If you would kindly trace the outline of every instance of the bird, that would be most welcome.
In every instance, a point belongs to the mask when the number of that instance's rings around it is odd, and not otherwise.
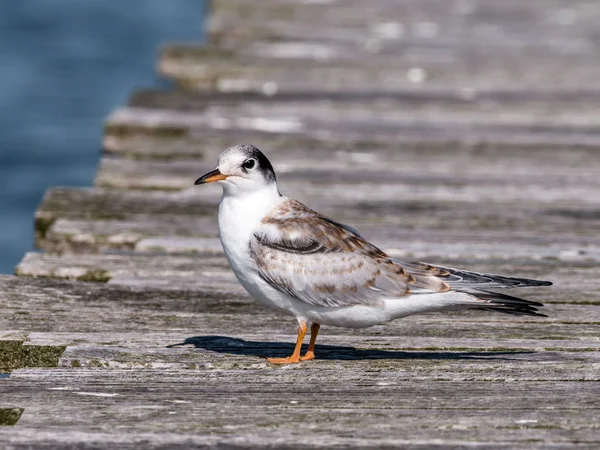
[[[360,235],[358,231],[313,210],[296,200],[284,196],[280,193],[275,172],[269,159],[254,145],[240,144],[226,149],[219,155],[217,168],[196,179],[195,185],[217,182],[223,187],[218,212],[218,225],[220,240],[230,267],[240,283],[251,296],[265,306],[294,317],[298,320],[297,339],[292,355],[282,358],[266,358],[272,364],[291,364],[315,359],[315,343],[321,325],[355,328],[364,328],[420,313],[467,309],[502,312],[509,314],[548,317],[537,310],[544,304],[500,293],[496,289],[551,285],[551,282],[468,271],[421,262],[406,261],[393,258]],[[310,340],[306,353],[301,356],[301,348],[310,324]]]

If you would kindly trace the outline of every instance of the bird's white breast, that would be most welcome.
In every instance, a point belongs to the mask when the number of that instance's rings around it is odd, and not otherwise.
[[[292,313],[289,309],[289,301],[278,291],[269,286],[258,274],[256,266],[250,255],[250,242],[266,214],[278,203],[286,199],[278,195],[275,197],[263,191],[258,191],[242,196],[232,196],[224,195],[220,204],[218,218],[220,239],[226,256],[232,270],[243,287],[256,299],[266,306],[287,312]]]

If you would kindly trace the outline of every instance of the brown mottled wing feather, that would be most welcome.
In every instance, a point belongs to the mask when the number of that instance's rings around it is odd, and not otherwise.
[[[549,281],[545,281],[521,278],[507,277],[499,275],[474,272],[440,266],[436,266],[421,262],[409,262],[394,260],[399,264],[403,266],[407,272],[416,276],[434,276],[441,279],[449,285],[454,290],[465,292],[471,292],[484,291],[488,289],[502,289],[522,287],[541,286],[548,286],[553,284]]]
[[[408,295],[412,288],[431,291],[447,291],[450,287],[437,277],[426,274],[414,276],[406,272],[404,268],[379,249],[366,241],[353,230],[320,215],[294,200],[286,200],[265,218],[250,243],[251,254],[261,277],[277,289],[297,299],[313,305],[333,307],[361,304],[382,305],[382,298],[398,298]]]

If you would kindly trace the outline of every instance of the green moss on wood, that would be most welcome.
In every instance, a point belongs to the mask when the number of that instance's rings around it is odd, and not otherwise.
[[[192,159],[203,160],[207,158],[207,155],[203,152],[199,150],[193,153],[181,151],[172,150],[167,147],[168,153],[163,153],[146,150],[148,149],[138,150],[131,148],[115,150],[105,151],[106,154],[113,154],[125,159],[136,160],[141,161],[148,160],[164,162],[176,161],[180,159]]]
[[[17,424],[22,415],[24,408],[15,407],[13,408],[0,408],[0,426],[12,426]]]
[[[169,191],[172,192],[181,191],[182,187],[181,186],[155,185],[140,185],[130,186],[124,185],[118,181],[114,181],[103,179],[98,179],[95,184],[98,187],[108,188],[121,189],[133,188],[139,191],[158,191],[165,192]]]
[[[110,123],[105,126],[105,135],[120,138],[129,138],[141,135],[151,137],[155,139],[178,139],[187,137],[189,134],[189,128],[181,126],[168,126],[144,127],[137,125],[132,125],[110,124]]]
[[[0,343],[0,372],[8,372],[21,366],[22,356],[22,345],[23,341],[17,340],[2,340]]]
[[[220,47],[210,46],[179,45],[165,45],[161,50],[161,59],[190,59],[204,61],[212,58],[217,60],[230,59],[235,58],[235,53],[231,50],[224,49]]]
[[[58,362],[65,350],[67,346],[52,346],[24,345],[22,348],[22,367],[58,367]]]
[[[59,359],[66,349],[66,346],[55,346],[49,345],[45,346],[37,345],[23,345],[24,340],[2,340],[0,343],[0,371],[5,371],[9,372],[16,369],[26,367],[58,367],[58,363]]]
[[[88,270],[85,274],[84,274],[76,278],[78,281],[89,282],[96,282],[105,283],[109,281],[111,277],[108,271],[101,269]]]
[[[88,364],[90,368],[107,368],[110,366],[108,362],[99,360],[100,359],[91,359]]]
[[[49,229],[55,221],[56,217],[52,216],[42,215],[38,215],[35,219],[35,229],[36,239],[41,240],[45,238],[47,233]]]

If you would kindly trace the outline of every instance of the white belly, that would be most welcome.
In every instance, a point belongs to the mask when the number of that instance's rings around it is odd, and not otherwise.
[[[364,328],[388,322],[392,320],[422,313],[456,309],[462,309],[477,305],[477,301],[471,296],[467,294],[453,291],[454,292],[411,295],[406,297],[384,299],[382,306],[356,305],[335,308],[327,307],[317,307],[304,304],[302,314],[306,321],[348,328]]]
[[[235,198],[224,197],[219,208],[219,235],[227,259],[232,270],[240,283],[248,292],[254,298],[267,307],[296,316],[294,304],[289,297],[273,288],[260,277],[255,264],[250,255],[249,248],[250,241],[256,228],[268,209],[272,208],[272,204],[265,207],[250,199],[246,199],[242,202]]]

